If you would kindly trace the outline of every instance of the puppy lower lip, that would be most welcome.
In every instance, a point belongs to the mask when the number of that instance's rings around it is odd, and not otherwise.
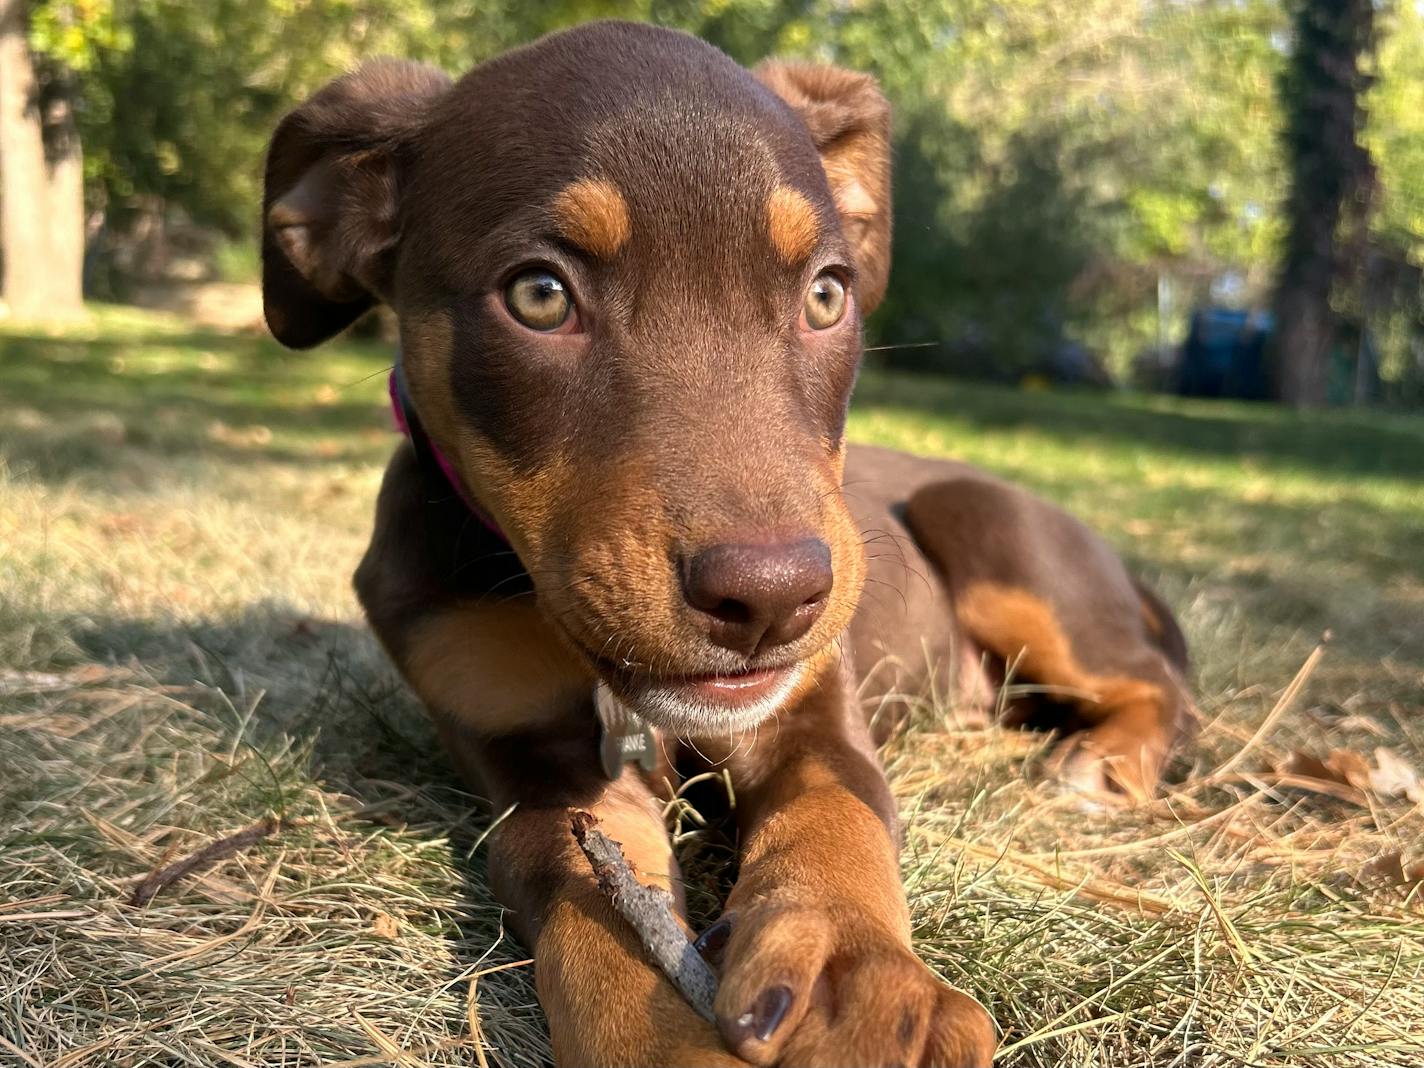
[[[746,700],[753,699],[774,688],[784,680],[791,668],[759,669],[729,674],[710,674],[687,676],[668,682],[672,687],[714,699],[729,700]]]
[[[760,669],[728,674],[711,674],[688,676],[681,680],[685,684],[737,690],[756,686],[772,680],[784,674],[786,669]]]

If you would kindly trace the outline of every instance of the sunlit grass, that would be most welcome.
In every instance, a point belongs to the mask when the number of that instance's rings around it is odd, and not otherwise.
[[[381,462],[392,444],[380,346],[344,343],[312,354],[288,354],[260,337],[197,334],[178,320],[101,308],[89,325],[53,338],[0,333],[0,1059],[47,1065],[428,1064],[541,1063],[548,1050],[527,967],[475,976],[521,959],[484,884],[477,839],[485,818],[438,755],[428,728],[361,624],[348,579],[366,539]],[[1261,407],[1136,397],[1025,393],[869,373],[850,424],[853,437],[971,459],[1062,501],[1097,525],[1177,605],[1195,648],[1203,727],[1162,800],[1137,810],[1087,809],[1044,777],[1042,743],[1010,732],[964,728],[927,703],[912,732],[885,753],[909,828],[905,864],[920,950],[936,969],[985,1000],[1005,1029],[1002,1064],[1363,1065],[1424,1063],[1424,922],[1418,890],[1391,884],[1381,860],[1418,861],[1422,808],[1405,798],[1282,787],[1268,772],[1293,753],[1384,748],[1424,770],[1424,419],[1351,413],[1301,417]],[[274,813],[293,823],[262,843],[136,910],[125,903],[134,883],[158,865]],[[1333,637],[1297,703],[1225,774],[1325,630]]]

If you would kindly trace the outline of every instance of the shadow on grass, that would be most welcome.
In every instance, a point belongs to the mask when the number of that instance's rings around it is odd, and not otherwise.
[[[199,454],[238,463],[262,458],[294,464],[322,464],[348,459],[363,446],[385,448],[393,429],[383,401],[383,376],[391,354],[380,346],[343,342],[318,358],[287,352],[268,339],[247,335],[180,333],[130,339],[0,335],[0,440],[11,466],[48,481],[111,469],[123,459],[117,444],[174,456]]]
[[[1175,398],[1072,392],[1031,393],[930,376],[873,372],[864,376],[856,393],[856,406],[901,408],[965,422],[992,433],[1025,429],[1066,446],[1089,444],[1159,449],[1183,454],[1264,461],[1329,474],[1388,476],[1424,480],[1424,419],[1366,411],[1299,413],[1261,403],[1181,401]]]
[[[351,438],[390,431],[379,380],[392,355],[386,346],[342,339],[311,355],[289,352],[264,335],[155,331],[150,334],[89,337],[0,334],[0,396],[7,407],[35,412],[39,419],[6,433],[6,451],[46,479],[57,479],[114,462],[101,433],[91,449],[74,439],[58,450],[52,440],[71,428],[71,440],[101,419],[122,427],[124,443],[180,454],[203,453],[231,459],[250,459],[254,452],[222,440],[223,428],[264,428],[273,436],[260,453],[282,462],[318,464],[349,455]],[[867,370],[854,397],[856,409],[890,408],[955,420],[995,436],[1023,429],[1067,448],[1147,449],[1307,470],[1325,475],[1369,475],[1424,480],[1424,420],[1386,413],[1352,411],[1299,414],[1269,405],[1066,392],[1032,393],[943,378]],[[337,438],[348,438],[346,448],[331,444]]]
[[[308,617],[279,602],[253,606],[236,619],[183,622],[113,617],[83,620],[72,630],[80,664],[139,664],[148,678],[208,712],[235,749],[247,745],[276,754],[292,739],[298,753],[311,752],[300,780],[346,792],[363,805],[357,817],[369,825],[359,836],[363,842],[381,826],[447,843],[450,867],[459,880],[448,936],[453,962],[444,985],[450,999],[442,1015],[463,1021],[468,978],[478,967],[517,961],[528,955],[504,928],[504,909],[492,898],[482,846],[492,816],[484,802],[469,791],[447,760],[428,721],[364,626]],[[499,974],[480,984],[480,1000],[494,1038],[511,1029],[541,1032],[545,1025],[526,969]],[[402,879],[420,878],[404,871],[393,873],[392,888],[398,891]],[[272,803],[279,812],[284,802],[278,793]]]
[[[365,626],[304,615],[279,602],[256,603],[234,619],[185,621],[152,618],[90,617],[70,622],[70,635],[83,663],[137,664],[160,685],[208,687],[231,698],[237,715],[253,707],[252,725],[260,737],[286,736],[310,740],[317,772],[337,780],[418,776],[410,784],[457,786],[453,771],[440,756],[433,729]]]

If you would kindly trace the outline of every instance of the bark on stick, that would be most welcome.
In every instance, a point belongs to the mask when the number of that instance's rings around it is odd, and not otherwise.
[[[672,895],[661,888],[644,886],[638,879],[618,843],[596,829],[597,818],[584,811],[575,811],[571,819],[571,831],[594,871],[600,889],[635,931],[647,952],[693,1008],[706,1020],[715,1022],[714,1004],[718,986],[717,978],[690,941],[676,914]]]

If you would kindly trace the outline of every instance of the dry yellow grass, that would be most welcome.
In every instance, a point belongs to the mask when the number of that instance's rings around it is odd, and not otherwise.
[[[178,322],[106,311],[88,336],[0,338],[0,959],[0,1066],[543,1064],[549,1052],[524,950],[508,938],[484,882],[480,836],[489,818],[439,758],[423,719],[361,626],[347,578],[361,550],[387,436],[377,350],[343,346],[328,356],[283,357],[257,340],[189,334]],[[896,383],[873,378],[853,425],[859,435],[973,456],[1068,501],[1095,520],[1169,591],[1199,652],[1204,726],[1161,801],[1135,809],[1096,807],[1046,780],[1037,739],[967,725],[927,699],[911,732],[885,752],[910,832],[904,860],[920,951],[945,977],[980,996],[1005,1028],[1002,1065],[1415,1065],[1424,1061],[1424,887],[1405,880],[1422,856],[1424,809],[1407,776],[1424,766],[1424,598],[1420,598],[1420,470],[1313,470],[1295,454],[1272,491],[1269,456],[1244,476],[1217,450],[1192,453],[1186,423],[1235,420],[1270,442],[1269,413],[1181,405],[1181,446],[1081,433],[1073,413],[1103,402],[967,390],[978,419],[936,415],[898,400]],[[134,907],[127,900],[152,870],[272,815],[286,822],[274,835]],[[686,819],[682,841],[700,910],[710,911],[723,848]],[[1271,715],[1327,625],[1336,636],[1291,701]],[[1306,775],[1336,746],[1363,756],[1333,783]],[[1396,458],[1392,435],[1424,441],[1424,427],[1403,420],[1380,425],[1382,455]],[[1125,420],[1154,417],[1156,402],[1113,401]],[[1358,425],[1325,422],[1320,433],[1373,441]],[[1354,537],[1360,508],[1378,524],[1374,539]]]

